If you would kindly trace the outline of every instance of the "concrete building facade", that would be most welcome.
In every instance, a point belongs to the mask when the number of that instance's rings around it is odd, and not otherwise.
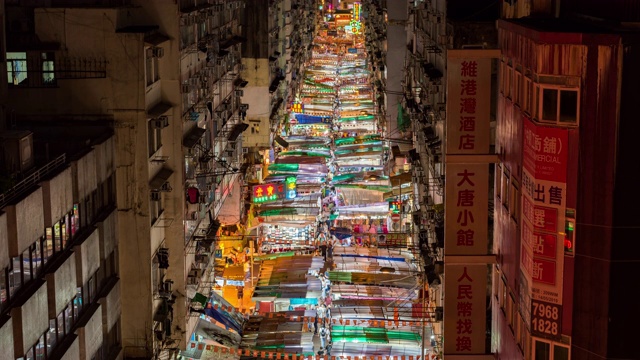
[[[65,123],[72,133],[75,126],[108,122],[113,123],[114,135],[111,150],[115,169],[114,186],[116,190],[118,262],[121,275],[121,297],[117,302],[122,312],[120,337],[124,357],[147,358],[184,349],[195,327],[197,316],[190,313],[189,307],[194,293],[208,294],[212,281],[212,262],[209,255],[210,246],[219,225],[217,218],[221,212],[239,217],[244,203],[225,203],[232,190],[240,187],[241,176],[243,119],[249,106],[240,102],[240,88],[247,84],[239,78],[241,37],[238,17],[243,6],[241,1],[109,1],[12,1],[8,6],[10,29],[6,51],[11,64],[8,98],[17,123]],[[96,201],[90,198],[87,207]]]
[[[566,17],[507,20],[499,22],[499,37],[502,50],[500,92],[498,104],[497,150],[501,161],[496,168],[496,234],[494,248],[499,257],[494,277],[493,300],[494,348],[500,358],[553,359],[638,358],[639,354],[629,327],[639,315],[632,303],[632,289],[625,285],[624,276],[637,270],[637,248],[628,242],[627,228],[637,212],[632,204],[638,200],[627,175],[636,168],[630,157],[635,145],[630,134],[635,132],[633,101],[637,92],[634,85],[638,75],[635,69],[637,32],[610,21],[598,22],[571,15],[594,9],[575,7],[571,12],[568,5]]]
[[[1,359],[34,359],[38,358],[59,359],[113,359],[122,357],[121,326],[121,283],[118,265],[117,220],[115,189],[114,137],[109,127],[103,127],[100,131],[84,137],[68,136],[66,141],[75,140],[83,146],[60,153],[61,145],[50,142],[47,150],[53,154],[52,159],[44,164],[39,160],[26,176],[8,188],[4,188],[0,200],[2,210],[0,217],[0,339],[3,350],[0,354]],[[33,135],[30,131],[13,129],[2,132],[4,157],[21,157],[7,146],[17,133]],[[30,142],[23,149],[23,153],[39,159],[45,149]],[[41,131],[36,138],[39,144],[47,141]],[[49,135],[56,129],[48,129]]]

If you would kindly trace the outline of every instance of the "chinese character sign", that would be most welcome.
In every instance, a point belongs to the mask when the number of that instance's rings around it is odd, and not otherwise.
[[[486,291],[487,265],[445,265],[445,273],[448,280],[445,284],[444,329],[444,349],[446,354],[483,354],[485,350],[486,312]]]
[[[524,117],[523,140],[522,199],[522,216],[521,237],[522,241],[521,262],[523,269],[530,277],[532,283],[531,290],[531,300],[562,306],[564,251],[563,235],[565,220],[568,147],[568,133],[567,129],[539,125]],[[532,324],[539,325],[540,320],[534,316],[536,311],[532,311]]]
[[[446,198],[449,199],[445,208],[445,255],[470,255],[474,254],[483,255],[488,253],[487,231],[488,213],[488,164],[448,164],[446,169],[445,184]]]
[[[568,146],[568,129],[540,126],[536,125],[529,119],[525,117],[523,120],[524,124],[523,135],[523,164],[525,169],[537,180],[541,180],[564,183],[566,183]]]
[[[286,194],[286,199],[295,199],[297,196],[297,181],[296,177],[291,176],[286,178],[285,182],[286,190],[285,188]]]
[[[490,140],[491,59],[471,59],[449,58],[447,66],[447,94],[448,98],[447,105],[447,121],[446,125],[447,139],[446,154],[485,154],[489,152]]]
[[[270,183],[265,184],[255,185],[252,189],[252,199],[253,203],[260,203],[271,202],[275,201],[280,200],[284,197],[285,192],[285,188],[284,184]]]

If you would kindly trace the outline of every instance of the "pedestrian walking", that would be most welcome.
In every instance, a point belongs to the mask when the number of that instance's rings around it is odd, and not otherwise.
[[[318,316],[316,315],[314,322],[314,334],[317,334],[318,332]]]

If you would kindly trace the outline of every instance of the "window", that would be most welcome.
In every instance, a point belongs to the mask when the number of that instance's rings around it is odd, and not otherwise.
[[[533,359],[538,360],[570,360],[569,347],[565,345],[557,343],[540,340],[535,340]]]
[[[152,226],[159,219],[163,211],[163,207],[162,192],[152,192],[150,202],[150,216]]]
[[[531,114],[532,92],[532,82],[530,78],[524,77],[524,81],[522,99],[522,109],[526,112],[530,114]]]
[[[118,319],[111,329],[108,332],[105,339],[105,342],[108,348],[111,349],[119,347],[121,343],[120,340],[121,335],[120,332],[120,319]]]
[[[505,94],[506,82],[506,76],[507,78],[506,70],[507,68],[504,61],[503,60],[500,64],[500,80],[499,89],[502,94]]]
[[[500,305],[501,309],[504,311],[506,306],[507,300],[507,283],[505,278],[503,277],[501,280],[501,286]]]
[[[158,57],[154,55],[154,49],[148,46],[145,51],[145,69],[146,85],[149,86],[159,80],[159,64]]]
[[[577,125],[579,114],[578,88],[566,88],[542,86],[536,86],[537,91],[542,91],[537,95],[542,102],[535,105],[539,107],[537,117],[539,121],[568,125]]]
[[[46,337],[47,339],[47,344],[49,349],[54,349],[57,342],[57,319],[50,319],[49,322],[49,330]]]
[[[564,123],[573,124],[577,123],[578,109],[578,91],[574,90],[560,90],[559,122]]]
[[[79,204],[75,203],[73,209],[70,221],[70,236],[74,236],[77,232],[79,230],[80,224],[80,217]]]
[[[520,210],[520,198],[519,185],[515,179],[512,179],[511,184],[510,198],[509,202],[511,207],[510,208],[510,216],[514,219],[516,223],[519,223]]]
[[[506,97],[511,98],[512,98],[513,94],[514,73],[514,69],[508,65],[507,70],[507,79],[505,93]]]
[[[542,113],[541,120],[544,121],[556,122],[558,114],[558,89],[550,89],[542,88]]]
[[[162,129],[156,125],[156,122],[153,118],[148,121],[148,148],[150,157],[154,155],[158,151],[162,145],[162,132],[161,134]]]
[[[22,261],[21,256],[12,258],[9,273],[9,296],[12,297],[24,283],[22,273]]]
[[[519,105],[522,106],[522,74],[516,70],[515,74],[513,95],[514,103]]]
[[[494,186],[496,194],[497,199],[501,199],[502,189],[502,167],[503,166],[499,165],[496,168],[495,180],[495,184]]]
[[[504,195],[502,199],[503,200],[503,204],[508,211],[509,207],[509,192],[510,188],[509,186],[510,178],[510,174],[509,170],[505,167],[504,170],[502,182],[502,191],[501,191]]]
[[[9,267],[5,267],[5,268],[0,270],[0,311],[4,310],[8,303],[9,299],[9,288],[8,281]]]
[[[26,84],[27,80],[27,56],[26,52],[7,52],[7,67],[8,83],[13,85],[17,85]]]
[[[46,53],[42,53],[42,78],[43,84],[48,85],[55,85],[56,83],[55,71],[54,54],[50,52],[48,53],[44,52]]]
[[[492,283],[492,288],[493,294],[498,301],[499,301],[500,281],[500,271],[497,266],[496,266],[495,270],[493,274]]]

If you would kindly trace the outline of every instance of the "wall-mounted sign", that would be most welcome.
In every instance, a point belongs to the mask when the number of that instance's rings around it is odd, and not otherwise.
[[[284,188],[284,184],[268,183],[267,184],[255,185],[252,189],[252,203],[264,203],[276,201],[284,198],[284,194],[285,190]]]
[[[286,189],[286,199],[293,199],[297,197],[297,181],[296,177],[290,176],[292,177],[287,177],[285,181]]]

